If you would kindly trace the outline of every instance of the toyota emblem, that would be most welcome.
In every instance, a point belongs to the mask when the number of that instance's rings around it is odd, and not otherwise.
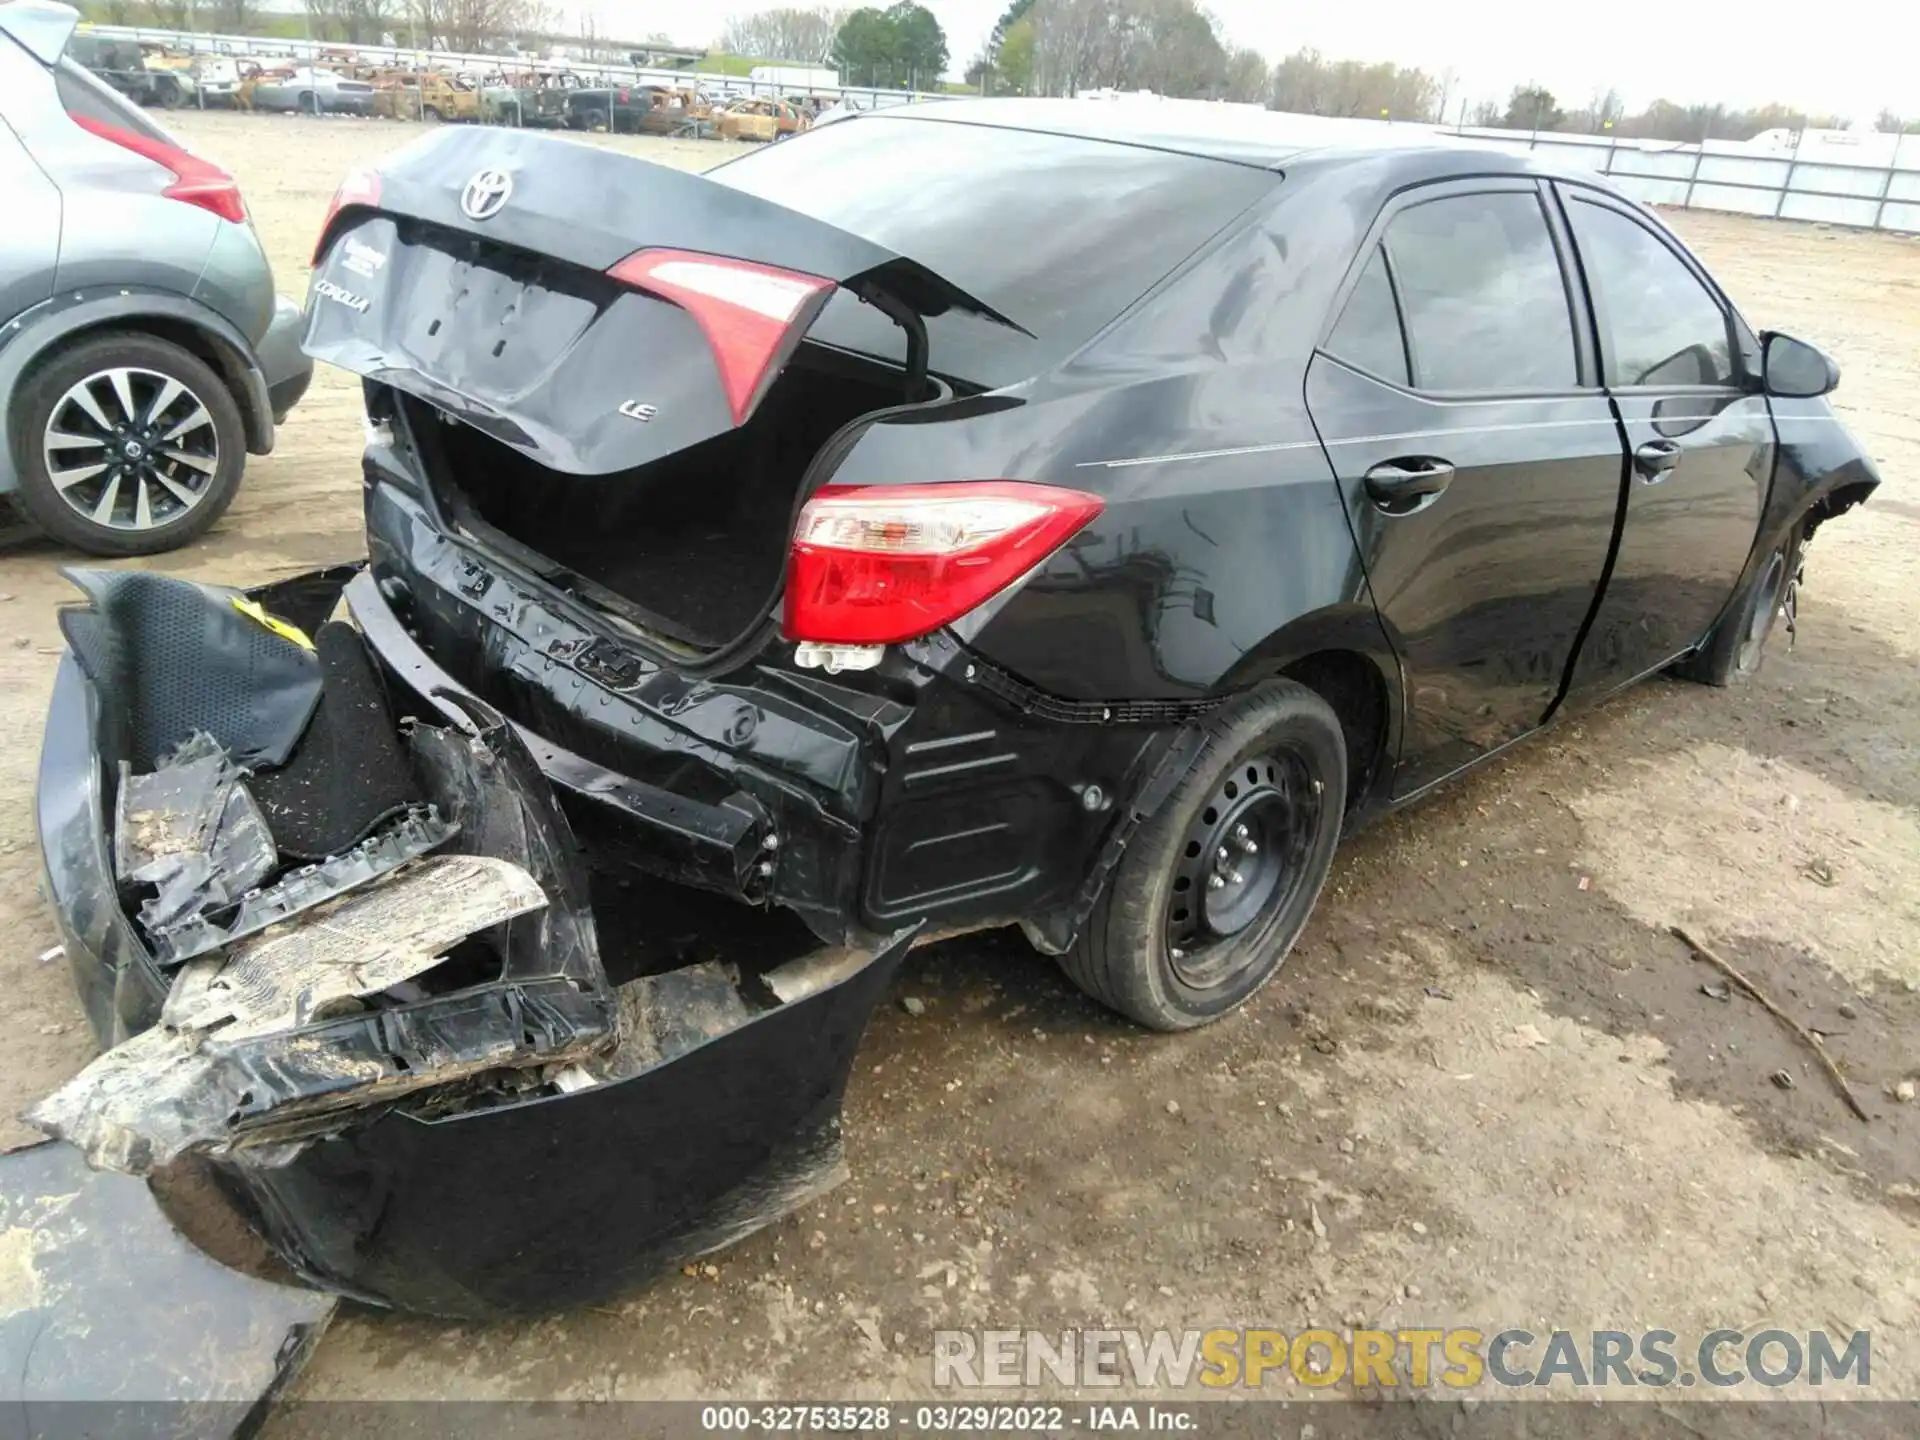
[[[511,196],[513,188],[512,176],[505,170],[492,167],[479,171],[467,183],[461,195],[461,209],[468,218],[477,221],[489,220],[503,208]]]

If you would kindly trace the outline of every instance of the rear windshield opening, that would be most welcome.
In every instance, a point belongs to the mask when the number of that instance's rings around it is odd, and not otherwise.
[[[552,567],[545,578],[617,610],[665,638],[700,649],[718,648],[754,627],[775,606],[801,483],[814,456],[841,426],[867,412],[902,403],[901,376],[803,345],[744,427],[625,472],[583,477],[551,469],[415,400],[405,402],[439,496],[470,529],[488,528]]]

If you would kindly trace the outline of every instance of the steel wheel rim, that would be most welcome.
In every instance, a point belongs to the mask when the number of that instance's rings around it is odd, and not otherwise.
[[[48,480],[69,509],[98,526],[130,532],[147,531],[176,522],[201,505],[211,492],[220,461],[218,431],[207,405],[184,382],[160,372],[139,367],[118,367],[94,373],[71,386],[54,405],[42,437],[43,459]]]
[[[1769,560],[1768,569],[1762,581],[1761,594],[1749,618],[1746,635],[1743,639],[1738,663],[1742,670],[1750,670],[1756,662],[1773,625],[1785,594],[1786,558],[1784,551],[1776,551]]]
[[[1215,989],[1257,962],[1272,931],[1308,882],[1308,862],[1320,824],[1325,791],[1303,756],[1289,749],[1242,759],[1227,773],[1195,817],[1176,865],[1164,925],[1169,965],[1180,982],[1194,990]]]

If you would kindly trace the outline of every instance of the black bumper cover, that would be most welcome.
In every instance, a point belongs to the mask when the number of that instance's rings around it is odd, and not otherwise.
[[[551,1093],[440,1113],[395,1108],[367,1113],[291,1155],[234,1153],[213,1160],[231,1200],[294,1268],[322,1287],[379,1304],[451,1316],[480,1318],[545,1311],[602,1299],[679,1260],[724,1245],[796,1206],[840,1177],[840,1102],[865,1024],[914,938],[905,930],[875,952],[844,959],[802,997],[752,1015],[638,1072],[568,1094]],[[155,1024],[168,982],[119,904],[108,859],[109,765],[101,752],[100,698],[70,656],[60,666],[43,746],[37,806],[49,892],[87,1015],[104,1046]],[[308,594],[264,593],[268,606],[300,621],[340,586],[338,574]]]

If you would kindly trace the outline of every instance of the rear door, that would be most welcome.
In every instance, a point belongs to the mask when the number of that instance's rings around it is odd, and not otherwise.
[[[1602,578],[1613,532],[1625,462],[1618,427],[1595,372],[1590,335],[1561,228],[1543,188],[1532,179],[1502,176],[1421,187],[1398,195],[1375,224],[1308,375],[1308,403],[1338,481],[1378,608],[1401,660],[1407,708],[1395,794],[1418,789],[1537,727],[1553,703]]]
[[[1755,540],[1772,470],[1775,439],[1765,396],[1745,383],[1741,328],[1730,309],[1680,248],[1630,207],[1600,192],[1569,184],[1560,190],[1592,298],[1604,379],[1620,412],[1632,461],[1620,547],[1604,599],[1576,667],[1572,691],[1595,696],[1659,668],[1700,643],[1726,605]]]

